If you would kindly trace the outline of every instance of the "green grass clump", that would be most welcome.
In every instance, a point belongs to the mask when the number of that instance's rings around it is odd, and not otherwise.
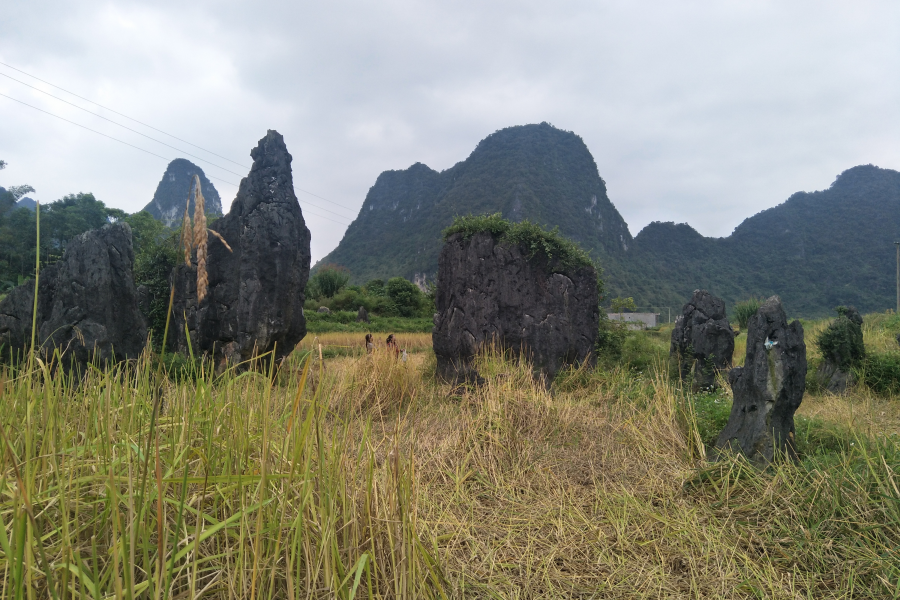
[[[879,353],[870,353],[866,356],[862,365],[858,371],[861,380],[872,390],[881,394],[900,394],[900,350]]]
[[[734,318],[742,330],[746,329],[750,319],[765,302],[764,298],[751,297],[743,301],[735,303],[733,310]]]
[[[547,230],[538,225],[527,220],[515,223],[503,219],[500,212],[488,215],[470,216],[457,216],[450,227],[443,231],[444,240],[455,234],[462,234],[464,239],[468,239],[478,233],[486,232],[503,242],[512,245],[517,245],[525,249],[529,258],[541,255],[555,262],[563,268],[595,267],[590,255],[575,243],[559,234],[558,228]]]
[[[382,317],[370,315],[370,323],[356,322],[357,313],[352,311],[334,311],[330,314],[306,311],[307,332],[311,333],[344,332],[356,332],[431,333],[433,326],[433,318],[426,318]]]

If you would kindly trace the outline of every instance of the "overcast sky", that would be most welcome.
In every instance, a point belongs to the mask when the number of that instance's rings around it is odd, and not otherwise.
[[[826,189],[841,171],[862,163],[900,170],[900,2],[746,1],[548,1],[208,2],[132,2],[4,0],[0,24],[0,61],[243,165],[233,164],[0,65],[0,93],[157,154],[152,156],[0,96],[0,158],[10,164],[0,175],[0,185],[32,184],[41,203],[78,191],[91,192],[108,204],[133,213],[149,202],[169,159],[185,157],[202,167],[218,189],[227,208],[250,164],[249,152],[270,127],[282,133],[293,157],[294,183],[312,234],[313,261],[334,249],[380,172],[422,162],[440,171],[466,158],[481,138],[507,126],[546,121],[582,136],[593,155],[613,201],[634,234],[652,220],[688,222],[704,235],[726,236],[745,218],[784,201],[794,192]],[[11,76],[181,149],[166,147],[17,83]],[[189,156],[186,151],[228,169],[237,175]]]

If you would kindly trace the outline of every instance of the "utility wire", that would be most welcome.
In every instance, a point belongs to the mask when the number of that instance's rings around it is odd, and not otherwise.
[[[166,132],[100,104],[37,77],[1,61],[0,65],[7,67],[52,87],[60,90],[87,102],[114,113],[125,118],[182,142],[237,165],[249,169],[248,166],[231,160],[225,157]]]
[[[57,100],[97,117],[144,137],[150,140],[173,149],[179,152],[240,177],[241,174],[216,164],[201,157],[191,154],[171,145],[149,136],[129,127],[86,109],[49,93],[36,87],[11,77],[1,72],[0,75],[37,91]]]
[[[146,127],[220,158],[236,165],[249,169],[250,167],[234,161],[176,136],[93,101],[28,73],[4,62],[0,62],[4,66],[66,93],[104,109]],[[72,103],[52,95],[38,88],[15,79],[7,75],[0,73],[2,75],[12,80],[41,92],[61,101],[127,129],[154,141],[174,149],[231,173],[239,176],[241,175],[201,158],[183,151],[100,115],[87,110]],[[295,188],[296,190],[315,197],[351,212],[357,211],[303,189]]]
[[[134,145],[117,138],[80,124],[17,99],[0,92],[1,96],[38,111],[107,138],[143,152],[167,161],[171,159],[140,147]],[[227,180],[214,176],[208,175],[209,179],[214,179],[237,188],[237,185]],[[340,225],[345,225],[348,223],[341,223],[327,217],[310,212],[311,215],[333,222]],[[320,210],[324,210],[346,220],[346,217],[307,202],[303,202]]]

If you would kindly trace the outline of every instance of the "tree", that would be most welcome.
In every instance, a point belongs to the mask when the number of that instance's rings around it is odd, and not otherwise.
[[[28,193],[32,193],[36,191],[32,186],[28,185],[21,185],[19,186],[12,186],[7,189],[7,192],[13,195],[17,202]]]
[[[401,277],[395,277],[388,281],[386,287],[386,293],[388,297],[396,306],[401,316],[406,317],[412,317],[418,312],[421,306],[423,298],[423,294],[415,284]]]
[[[329,264],[321,267],[315,275],[311,277],[308,284],[307,297],[313,297],[332,298],[349,282],[350,274],[346,268],[338,265]]]
[[[136,256],[145,249],[152,249],[152,247],[159,244],[171,234],[171,230],[145,210],[124,217],[123,219],[131,226],[134,251]]]
[[[127,214],[119,209],[108,208],[102,201],[98,200],[90,193],[69,194],[61,199],[51,203],[44,208],[41,215],[42,246],[59,254],[63,250],[70,239],[82,233],[125,218]]]

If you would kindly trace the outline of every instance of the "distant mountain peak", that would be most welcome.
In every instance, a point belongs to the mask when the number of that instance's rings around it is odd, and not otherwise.
[[[436,272],[442,232],[458,215],[499,213],[513,221],[529,220],[545,226],[559,226],[561,233],[597,255],[624,253],[631,244],[632,237],[625,222],[607,197],[606,186],[588,149],[580,137],[546,123],[510,127],[494,132],[479,142],[467,158],[440,173],[417,161],[405,170],[390,170],[381,173],[367,195],[358,216],[350,226],[336,249],[322,260],[320,264],[335,263],[348,267],[354,282],[400,275],[412,280],[423,275],[430,277]]]
[[[191,184],[195,174],[200,177],[206,212],[221,216],[223,212],[220,197],[216,189],[205,175],[202,169],[185,159],[179,158],[170,162],[162,178],[150,203],[143,209],[170,227],[180,222],[183,215]],[[189,207],[189,213],[193,216],[194,206],[192,198]]]

